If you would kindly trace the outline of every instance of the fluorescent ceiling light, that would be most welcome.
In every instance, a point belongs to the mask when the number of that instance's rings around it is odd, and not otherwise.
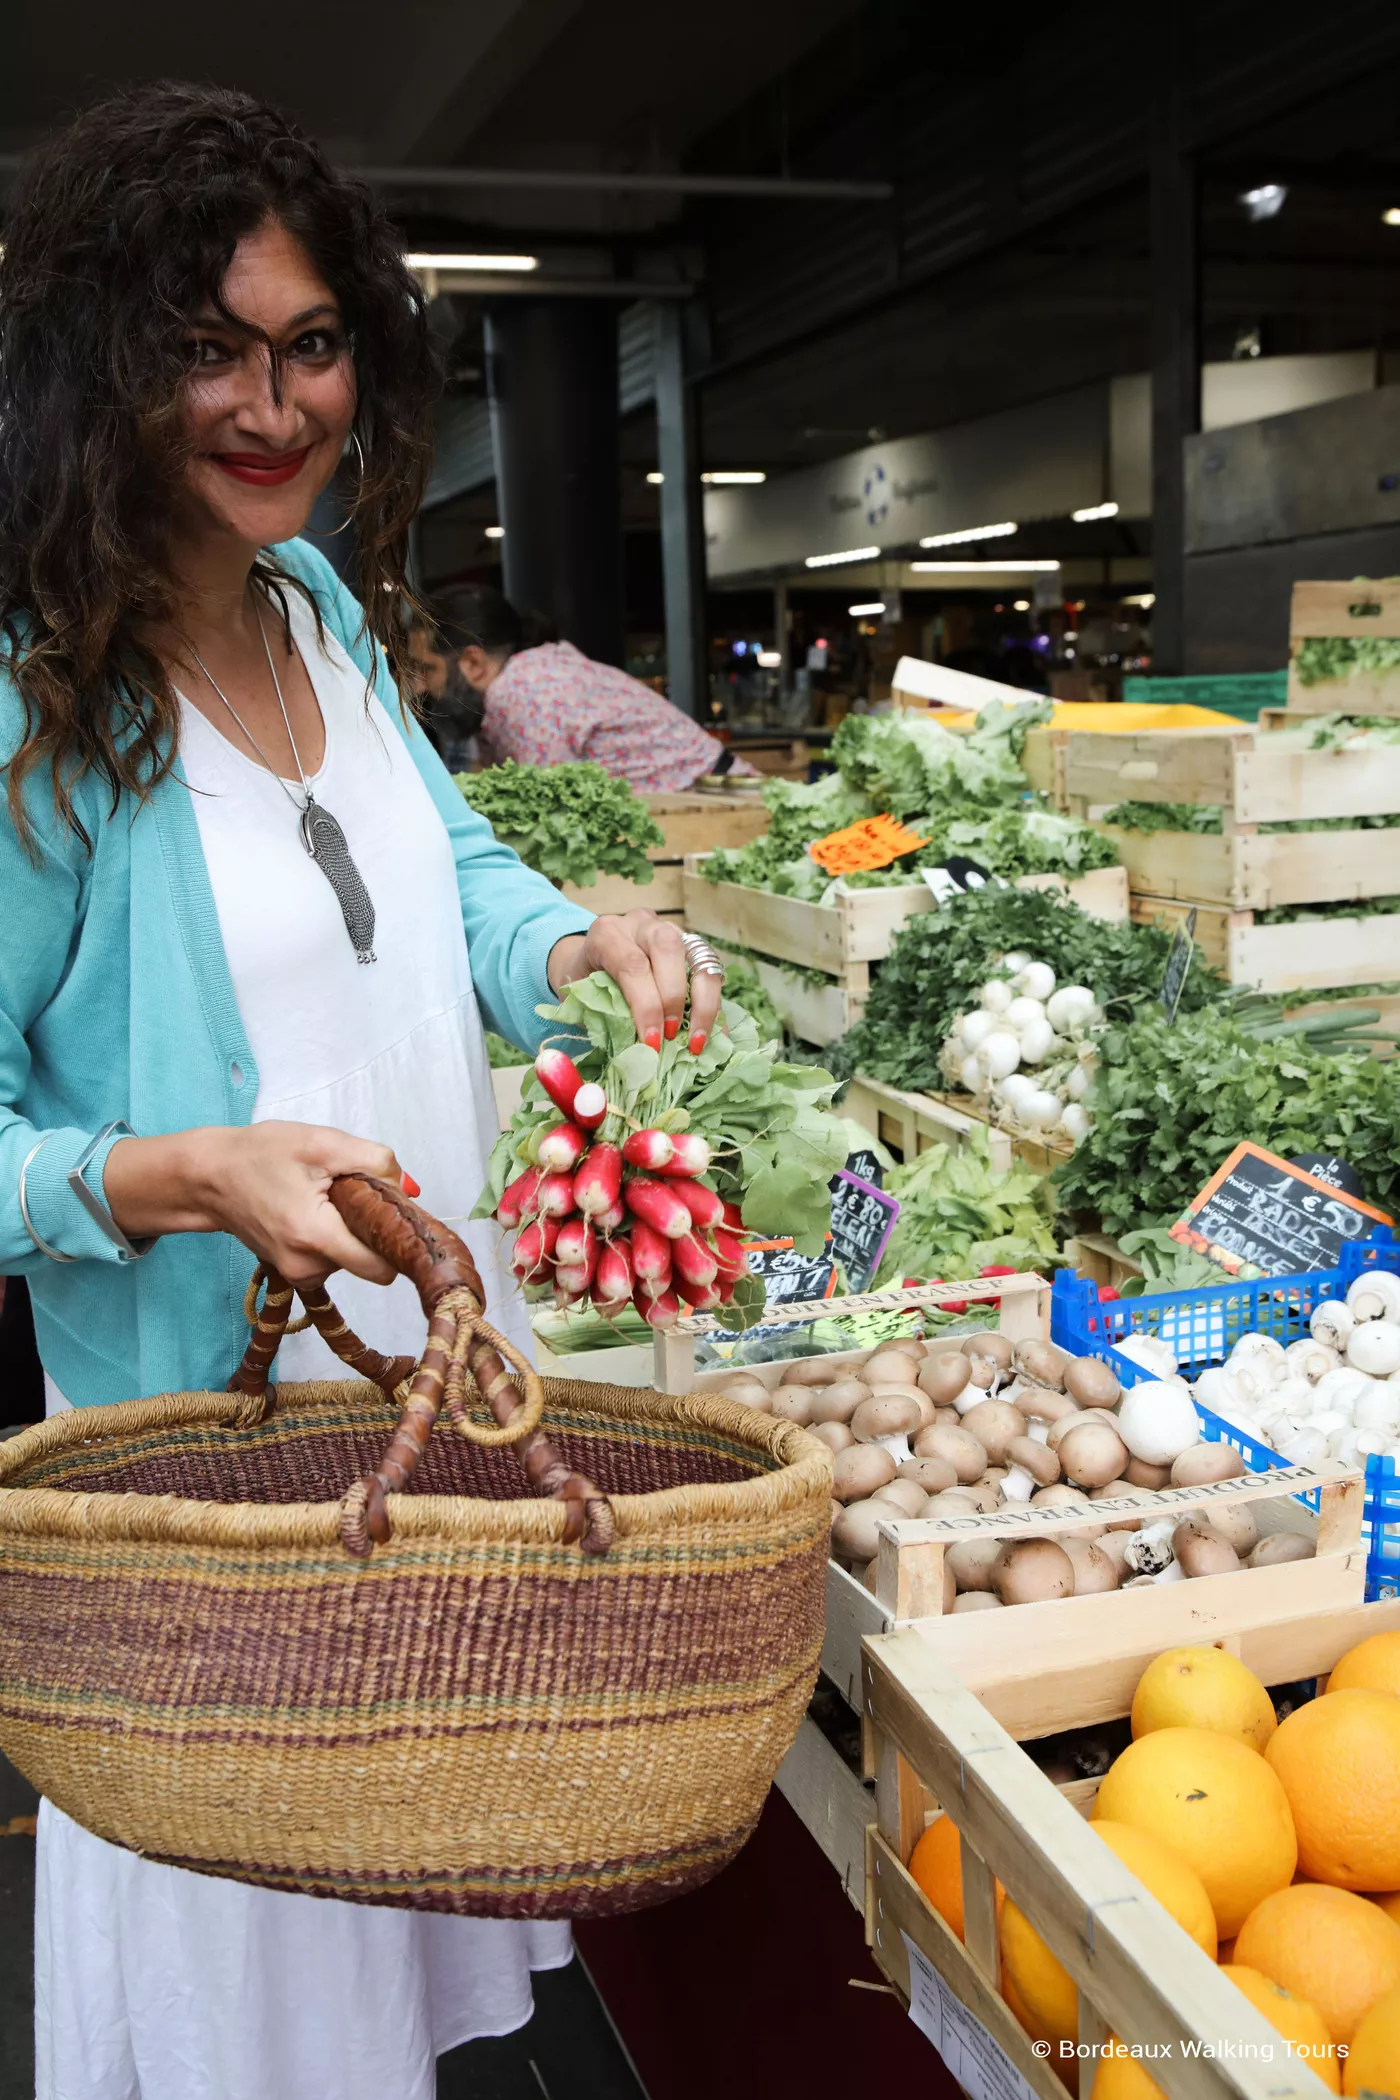
[[[768,669],[780,668],[782,663],[782,655],[780,650],[760,650],[757,654],[757,661],[760,667]]]
[[[528,273],[539,269],[539,257],[522,254],[437,253],[409,253],[404,256],[405,265],[411,270],[431,270],[441,272]]]
[[[886,607],[883,601],[874,602],[852,605],[847,609],[850,616],[875,616],[884,614]]]
[[[1025,599],[1016,599],[1013,603],[1013,609],[1018,612],[1025,612],[1030,610],[1030,601]]]
[[[997,578],[1009,574],[1058,572],[1062,566],[1059,560],[1000,560],[993,558],[985,562],[969,561],[915,561],[910,564],[911,570],[918,573],[946,573],[966,576],[984,574],[990,578]]]
[[[881,549],[877,546],[869,546],[807,557],[803,565],[810,569],[841,565],[880,557]]]
[[[1400,207],[1392,207],[1385,210],[1382,214],[1383,223],[1389,226],[1400,226]]]
[[[504,529],[500,524],[485,527],[485,537],[489,539],[500,539],[504,537]]]
[[[660,485],[664,483],[664,474],[659,471],[649,471],[646,477],[647,482],[652,485]]]
[[[1090,522],[1113,517],[1119,514],[1119,505],[1112,500],[1104,503],[1079,509],[1071,513],[1072,522]]]
[[[1285,203],[1288,192],[1286,185],[1267,183],[1250,189],[1240,194],[1239,201],[1251,221],[1256,223],[1276,217]]]
[[[955,531],[923,538],[919,542],[920,547],[932,547],[958,544],[1013,535],[1019,530],[1018,523],[1010,521]]]
[[[1141,593],[1125,596],[1121,601],[1122,603],[1148,609],[1155,605],[1155,593]]]
[[[702,482],[714,485],[762,485],[766,480],[766,472],[761,470],[717,470],[702,473],[701,478]]]

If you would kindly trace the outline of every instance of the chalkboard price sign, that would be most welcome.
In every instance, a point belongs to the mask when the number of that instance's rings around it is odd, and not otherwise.
[[[1190,967],[1198,911],[1193,907],[1176,930],[1169,953],[1160,997],[1162,1006],[1169,1022],[1174,1022]]]
[[[833,1176],[830,1249],[843,1270],[851,1293],[867,1291],[878,1267],[900,1209],[899,1200],[843,1169]]]
[[[1337,1268],[1342,1246],[1368,1236],[1376,1225],[1393,1222],[1383,1212],[1319,1176],[1249,1143],[1239,1145],[1171,1230],[1173,1237],[1213,1260],[1229,1273],[1245,1277],[1270,1277]]]
[[[835,1287],[835,1266],[830,1250],[816,1257],[798,1254],[790,1237],[747,1242],[749,1273],[761,1277],[765,1284],[768,1304],[816,1300],[831,1296]]]
[[[861,1149],[849,1155],[843,1173],[878,1189],[883,1187],[883,1168],[875,1153],[868,1149]],[[830,1186],[835,1193],[835,1176]]]

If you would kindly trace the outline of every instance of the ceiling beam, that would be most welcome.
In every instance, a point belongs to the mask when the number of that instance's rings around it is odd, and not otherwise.
[[[795,201],[842,200],[887,201],[893,194],[892,182],[877,180],[771,177],[734,175],[690,175],[666,171],[624,173],[601,170],[482,168],[443,166],[372,166],[351,167],[345,171],[381,187],[442,190],[503,189],[782,199]]]

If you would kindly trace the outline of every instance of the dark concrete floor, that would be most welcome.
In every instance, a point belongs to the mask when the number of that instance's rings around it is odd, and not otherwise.
[[[535,1979],[536,2010],[531,2023],[511,2036],[468,2044],[439,2059],[438,2100],[647,2100],[582,1963],[577,1960],[566,1970],[540,1973]],[[0,1758],[0,2100],[34,2100],[32,2041],[32,1925],[35,1841],[23,1824],[38,1808],[34,1793],[4,1760]],[[306,2095],[303,2100],[334,2100],[334,2096]]]

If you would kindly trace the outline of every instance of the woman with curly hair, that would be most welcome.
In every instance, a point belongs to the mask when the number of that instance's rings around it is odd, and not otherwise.
[[[242,1300],[255,1258],[307,1284],[340,1269],[335,1292],[352,1327],[392,1352],[419,1349],[424,1323],[411,1290],[351,1236],[326,1196],[337,1173],[392,1175],[446,1218],[471,1210],[495,1124],[482,1021],[533,1054],[542,1029],[534,1008],[574,976],[603,967],[624,986],[641,1036],[675,1035],[688,999],[678,934],[648,913],[593,920],[520,864],[460,798],[399,695],[406,664],[405,535],[427,473],[434,369],[422,305],[387,221],[284,119],[246,96],[165,83],[94,106],[34,158],[13,198],[0,268],[0,751],[8,792],[0,859],[0,1272],[28,1277],[51,1410],[226,1383],[246,1340]],[[568,1929],[351,1906],[204,1877],[134,1857],[45,1805],[40,1818],[36,1942],[38,2094],[55,2100],[431,2100],[436,2052],[529,2018],[531,1969],[569,1959]],[[353,480],[354,596],[299,534],[344,454]],[[529,1340],[488,1229],[467,1230],[498,1321]],[[282,1378],[339,1374],[319,1335],[305,1332],[280,1350]],[[703,1039],[719,1003],[712,979],[696,982],[690,1026]]]

